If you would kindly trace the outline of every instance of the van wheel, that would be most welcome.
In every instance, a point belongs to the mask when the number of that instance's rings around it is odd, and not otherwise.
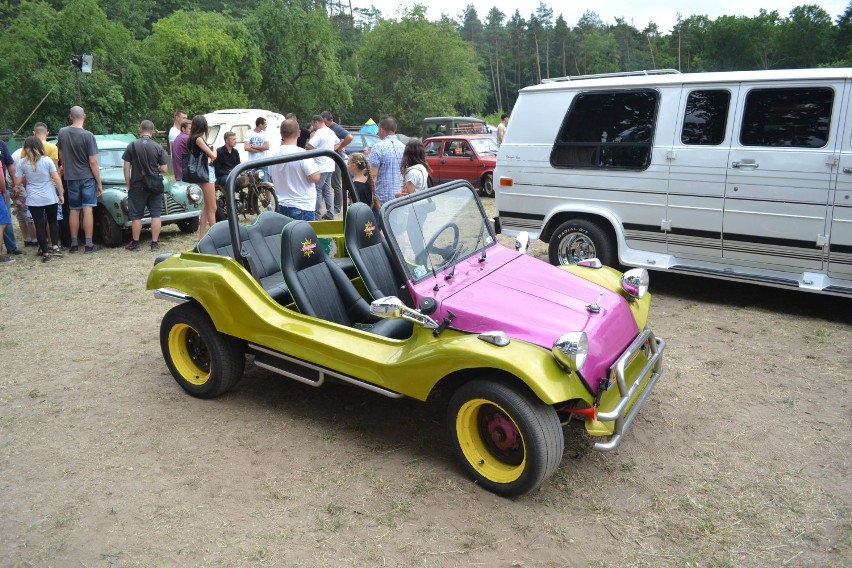
[[[550,239],[549,244],[549,261],[555,265],[575,264],[583,260],[594,258],[598,258],[603,265],[612,266],[616,261],[613,243],[607,238],[607,234],[596,223],[583,220],[571,220],[560,225]]]
[[[482,179],[480,185],[480,195],[487,197],[494,197],[493,177],[492,174],[486,174]]]

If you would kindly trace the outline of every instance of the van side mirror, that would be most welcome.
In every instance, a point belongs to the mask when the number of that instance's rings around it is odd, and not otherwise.
[[[391,296],[377,299],[373,301],[370,306],[370,310],[372,314],[378,317],[386,319],[403,319],[411,322],[419,326],[434,329],[438,328],[439,324],[429,316],[424,314],[405,305],[398,297]]]

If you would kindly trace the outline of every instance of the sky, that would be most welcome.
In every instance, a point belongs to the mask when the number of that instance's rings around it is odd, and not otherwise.
[[[757,16],[761,8],[778,11],[781,16],[787,16],[792,8],[806,4],[818,4],[835,20],[848,6],[850,0],[716,0],[712,3],[705,0],[649,0],[645,2],[634,0],[609,0],[599,3],[557,2],[552,0],[543,2],[554,11],[554,20],[560,13],[572,28],[587,10],[596,12],[604,23],[613,24],[616,17],[622,17],[640,31],[651,21],[657,23],[660,33],[667,34],[676,22],[678,11],[685,18],[692,15],[705,15],[712,19],[725,15]],[[428,5],[428,19],[437,21],[444,13],[457,20],[467,5],[474,4],[480,20],[484,21],[488,12],[495,5],[510,18],[517,9],[525,20],[536,11],[540,0],[438,0],[352,0],[353,7],[368,8],[372,5],[381,10],[384,17],[395,18],[400,7],[409,7],[417,3]]]

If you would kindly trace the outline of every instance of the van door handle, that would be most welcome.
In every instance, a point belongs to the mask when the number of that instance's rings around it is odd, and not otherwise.
[[[744,159],[740,162],[732,162],[732,167],[739,169],[757,169],[759,166],[754,159]]]

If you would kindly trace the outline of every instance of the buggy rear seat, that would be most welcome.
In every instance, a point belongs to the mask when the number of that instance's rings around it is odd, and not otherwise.
[[[294,219],[272,211],[265,211],[260,214],[252,225],[239,225],[240,245],[247,250],[251,274],[275,301],[285,305],[291,302],[289,291],[284,281],[280,266],[281,236],[284,227]],[[239,251],[233,251],[228,221],[224,220],[213,225],[196,245],[195,252],[227,256],[239,260]],[[351,260],[347,258],[333,259],[351,279],[357,275]]]

